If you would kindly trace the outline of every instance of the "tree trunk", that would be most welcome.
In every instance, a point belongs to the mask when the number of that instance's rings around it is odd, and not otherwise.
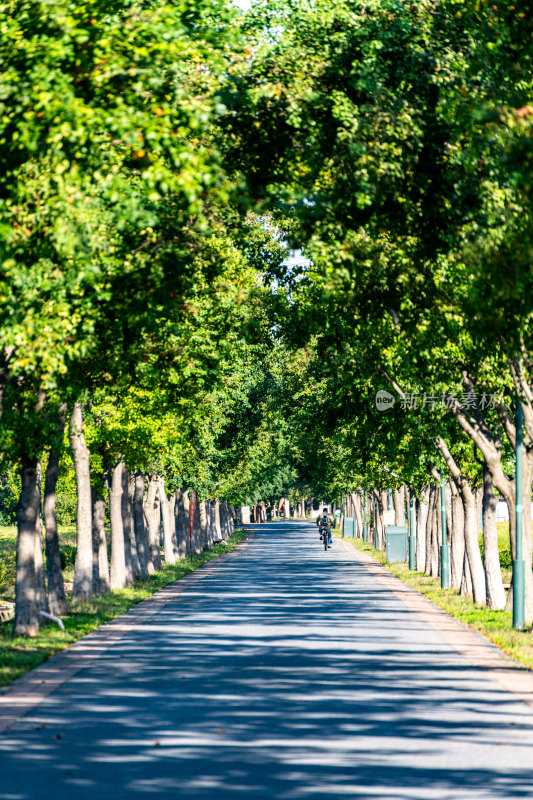
[[[420,572],[425,572],[426,566],[426,530],[429,507],[430,492],[429,488],[424,488],[421,493],[421,498],[416,500],[417,511],[416,520],[416,538],[415,549],[416,569]]]
[[[141,576],[141,571],[137,548],[133,515],[133,505],[135,486],[135,480],[133,476],[130,476],[125,466],[123,472],[123,485],[122,504],[123,524],[126,554],[129,554],[129,568],[128,565],[128,560],[126,560],[128,571],[128,579],[132,582]]]
[[[471,572],[466,548],[465,546],[461,582],[459,596],[473,598],[473,590]]]
[[[483,526],[484,560],[486,591],[486,601],[488,608],[500,610],[505,608],[506,598],[503,586],[499,556],[497,523],[496,522],[496,510],[497,500],[494,494],[494,489],[491,474],[484,462],[483,473]]]
[[[160,547],[160,505],[158,495],[158,487],[159,483],[157,474],[150,474],[148,481],[148,486],[147,495],[145,503],[145,512],[148,523],[149,543],[151,558],[154,570],[160,570],[162,566]]]
[[[405,501],[404,488],[402,485],[400,488],[396,490],[392,493],[392,497],[395,519],[395,526],[401,526],[405,525],[405,518],[404,505]]]
[[[76,477],[77,493],[77,549],[75,563],[72,602],[81,602],[90,600],[93,596],[93,560],[92,537],[92,502],[89,458],[90,454],[84,438],[82,408],[80,403],[75,403],[70,422],[70,444],[73,456]]]
[[[207,501],[203,499],[199,504],[200,527],[199,534],[199,547],[202,552],[208,550],[208,514]]]
[[[155,572],[152,560],[148,536],[147,527],[143,505],[145,479],[142,473],[136,472],[134,482],[133,507],[133,519],[136,543],[136,548],[139,561],[140,576],[145,577]]]
[[[197,497],[194,511],[193,520],[193,553],[199,554],[202,550],[201,537],[202,533],[201,529],[200,506],[201,505]]]
[[[214,536],[215,540],[219,540],[223,538],[222,536],[220,514],[220,503],[217,497],[214,506],[214,527],[215,531]]]
[[[227,540],[228,536],[227,515],[227,511],[225,503],[221,503],[220,506],[220,513],[221,533],[223,540]]]
[[[360,503],[360,499],[358,495],[352,493],[352,499],[354,511],[355,537],[360,539],[362,535],[362,504]]]
[[[431,507],[431,518],[430,522],[431,526],[430,537],[429,564],[429,574],[435,578],[439,576],[439,565],[440,525],[440,486],[433,486],[433,503]]]
[[[465,542],[464,537],[464,522],[465,516],[462,498],[455,482],[451,482],[451,489],[452,494],[451,501],[451,521],[452,531],[450,555],[450,582],[451,588],[460,590],[463,575],[464,565]]]
[[[160,476],[159,481],[159,493],[161,508],[161,516],[163,528],[163,533],[164,555],[165,562],[171,564],[175,563],[175,558],[172,537],[172,531],[169,502],[166,494],[164,478]]]
[[[43,513],[44,511],[47,574],[48,582],[48,600],[51,613],[61,616],[67,614],[67,606],[61,564],[56,512],[56,487],[59,474],[60,450],[50,450],[45,477]],[[65,420],[63,415],[62,429],[64,430]]]
[[[106,504],[105,497],[93,488],[92,491],[92,523],[93,545],[93,584],[95,593],[109,592],[110,588],[108,555],[107,550],[107,544],[105,526],[105,512]]]
[[[479,523],[477,516],[477,508],[474,494],[466,481],[462,481],[460,487],[465,513],[464,533],[465,537],[465,547],[468,557],[468,561],[472,584],[472,591],[474,602],[479,605],[486,605],[486,597],[485,578],[479,545],[478,531]]]
[[[21,471],[21,489],[17,509],[17,523],[18,527],[17,548],[15,597],[16,601],[13,631],[13,636],[36,636],[39,631],[39,603],[35,562],[37,531],[37,519],[40,514],[40,501],[37,478],[37,459],[25,459]]]
[[[40,461],[37,464],[37,482],[39,501],[39,511],[36,521],[35,554],[34,562],[35,566],[37,600],[40,610],[49,612],[46,584],[44,560],[43,555],[43,539],[41,509],[41,495],[42,475]]]
[[[176,531],[177,531],[176,518],[176,504],[177,496],[175,491],[169,499],[170,524],[171,528],[171,534],[172,546],[174,557],[174,561],[177,561],[179,558],[179,552]]]
[[[184,559],[187,554],[189,549],[189,499],[187,490],[184,488],[177,490],[176,497],[176,527],[178,547],[179,557]]]
[[[425,572],[428,576],[432,574],[432,553],[433,531],[435,520],[435,487],[430,484],[429,491],[429,498],[428,511],[426,523],[426,534],[425,538],[426,544],[425,567]]]
[[[127,585],[127,574],[125,556],[124,535],[122,509],[122,502],[123,484],[122,480],[123,470],[123,465],[120,461],[112,471],[110,491],[109,490],[110,502],[111,542],[111,555],[110,586],[111,590],[123,588]]]
[[[128,473],[123,463],[122,464],[121,478],[122,484],[121,505],[122,525],[124,540],[124,555],[126,574],[126,585],[132,585],[134,580],[132,544],[131,541],[134,535],[131,511],[129,502],[128,485]]]

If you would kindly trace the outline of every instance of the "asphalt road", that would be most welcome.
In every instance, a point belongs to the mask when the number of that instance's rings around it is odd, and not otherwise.
[[[302,522],[259,526],[250,545],[224,561],[149,619],[128,632],[93,663],[62,684],[0,738],[0,799],[5,800],[100,800],[186,798],[205,800],[324,800],[339,797],[425,799],[533,798],[533,710],[495,682],[488,671],[474,667],[369,571],[354,552],[337,541],[327,554],[320,546],[316,529]]]

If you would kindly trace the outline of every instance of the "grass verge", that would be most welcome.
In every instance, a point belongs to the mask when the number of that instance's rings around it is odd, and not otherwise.
[[[99,626],[117,617],[145,598],[190,573],[211,560],[234,549],[247,536],[243,530],[237,530],[228,540],[228,545],[215,545],[210,551],[186,557],[175,564],[165,565],[161,571],[145,579],[136,581],[134,585],[125,589],[102,595],[89,603],[78,604],[70,608],[68,616],[64,617],[65,631],[61,632],[55,624],[42,627],[39,636],[32,639],[11,637],[12,621],[0,625],[0,686],[4,686],[45,661]]]
[[[533,637],[531,630],[517,631],[512,628],[512,614],[505,611],[496,611],[476,606],[471,599],[460,597],[458,591],[453,589],[445,590],[441,589],[439,579],[408,569],[407,564],[385,564],[385,553],[374,549],[370,542],[364,542],[359,539],[347,538],[344,540],[353,544],[360,550],[374,557],[392,573],[424,595],[449,614],[474,629],[480,632],[503,651],[526,667],[533,669]]]

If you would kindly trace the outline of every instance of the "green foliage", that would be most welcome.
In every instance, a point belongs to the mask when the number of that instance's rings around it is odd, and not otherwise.
[[[15,469],[12,468],[0,476],[0,525],[11,525],[16,524],[16,513],[18,500],[18,496],[20,491],[20,480]]]

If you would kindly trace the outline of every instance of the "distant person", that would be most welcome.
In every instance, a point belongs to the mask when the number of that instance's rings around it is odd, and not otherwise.
[[[316,523],[319,528],[320,538],[322,540],[324,536],[328,536],[328,546],[331,547],[332,543],[332,538],[331,527],[333,523],[333,518],[328,512],[327,507],[324,507],[322,513],[317,516]]]

